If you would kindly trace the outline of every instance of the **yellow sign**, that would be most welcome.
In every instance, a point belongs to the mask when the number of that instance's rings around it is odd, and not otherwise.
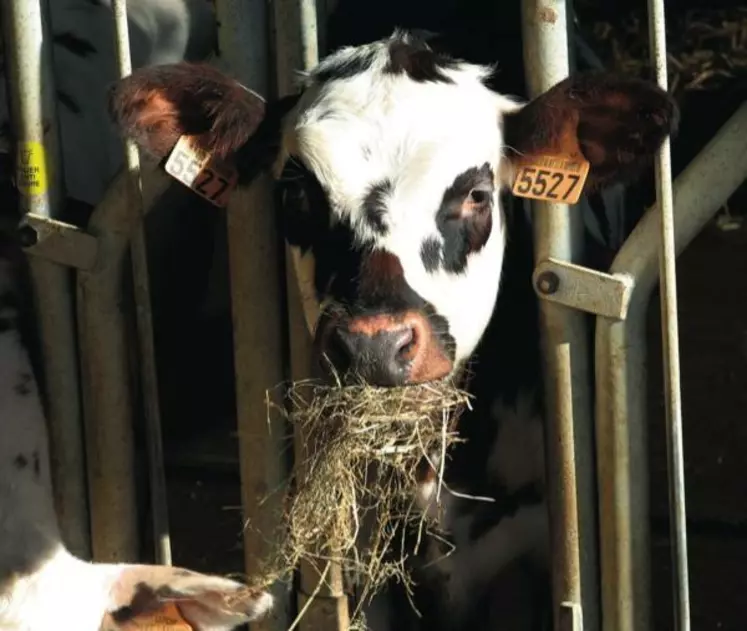
[[[25,195],[34,196],[40,195],[46,192],[48,184],[44,146],[39,142],[33,141],[19,143],[16,170],[16,185]]]

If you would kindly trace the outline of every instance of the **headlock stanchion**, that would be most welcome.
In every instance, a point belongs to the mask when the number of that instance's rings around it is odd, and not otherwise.
[[[55,103],[55,89],[45,2],[41,0],[6,0],[0,4],[0,15],[4,28],[6,64],[12,120],[17,147],[15,178],[26,225],[20,232],[28,248],[35,306],[41,342],[46,411],[49,425],[51,470],[54,482],[54,497],[63,539],[71,551],[84,558],[91,556],[84,463],[83,432],[70,269],[66,266],[76,264],[76,246],[85,238],[54,219],[58,217],[64,197],[61,158]]]

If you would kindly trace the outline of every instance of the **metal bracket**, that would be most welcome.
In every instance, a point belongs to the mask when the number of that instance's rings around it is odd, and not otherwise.
[[[538,263],[533,275],[533,284],[538,297],[569,307],[597,315],[619,320],[625,320],[634,285],[632,277],[620,274],[612,275],[593,270],[564,261],[548,258]]]
[[[96,238],[88,234],[76,226],[55,220],[45,216],[27,213],[18,225],[17,236],[26,253],[60,264],[82,270],[88,270],[92,269],[96,261],[98,246]]]
[[[559,619],[559,627],[558,631],[583,631],[583,620],[582,609],[579,603],[571,602],[563,602],[560,606]]]

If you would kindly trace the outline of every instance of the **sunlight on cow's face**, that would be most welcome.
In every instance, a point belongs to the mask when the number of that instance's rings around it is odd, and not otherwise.
[[[635,176],[678,123],[677,107],[671,97],[651,83],[598,72],[570,77],[523,106],[490,90],[483,84],[489,69],[446,58],[406,34],[396,33],[388,39],[334,53],[308,75],[305,87],[292,105],[285,99],[266,105],[261,98],[211,66],[178,64],[140,70],[118,83],[111,99],[112,114],[126,135],[160,159],[166,158],[182,135],[190,135],[200,150],[234,162],[241,184],[248,184],[258,173],[271,167],[278,182],[286,237],[291,244],[313,254],[317,295],[324,308],[316,332],[317,361],[326,356],[339,373],[356,374],[373,385],[396,385],[432,381],[454,374],[473,352],[492,315],[500,280],[506,234],[499,199],[500,187],[510,182],[519,163],[545,156],[569,156],[588,163],[587,192]]]
[[[281,155],[276,165],[292,242],[314,253],[318,297],[327,306],[317,331],[317,347],[338,369],[349,369],[380,386],[419,382],[446,377],[472,354],[492,314],[500,280],[505,236],[500,206],[498,173],[504,146],[501,127],[502,113],[517,106],[483,85],[488,69],[442,59],[429,51],[383,42],[338,53],[324,61],[312,74],[306,91],[285,122]]]

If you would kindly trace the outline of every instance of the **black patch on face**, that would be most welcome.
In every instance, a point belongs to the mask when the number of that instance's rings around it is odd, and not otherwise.
[[[331,60],[323,63],[320,68],[314,71],[313,75],[316,80],[320,82],[326,82],[334,80],[348,79],[366,72],[371,68],[376,57],[376,51],[372,49],[358,51],[339,60]]]
[[[31,383],[32,379],[30,374],[23,373],[19,376],[19,380],[14,387],[15,393],[20,396],[27,396],[31,391]]]
[[[96,52],[96,48],[89,42],[70,32],[64,32],[53,35],[53,42],[75,55],[82,58],[85,58]]]
[[[13,461],[13,465],[17,470],[22,470],[28,466],[28,458],[22,454],[18,454]]]
[[[14,328],[14,324],[13,320],[8,318],[0,317],[0,333],[6,332]]]
[[[303,252],[311,251],[314,259],[316,299],[331,298],[338,313],[347,316],[383,313],[395,313],[410,309],[423,311],[428,317],[434,332],[442,341],[447,355],[453,360],[455,344],[446,320],[435,312],[434,308],[404,282],[372,286],[361,289],[361,274],[364,257],[370,254],[370,246],[360,243],[347,221],[337,221],[331,226],[332,210],[325,192],[315,176],[298,157],[290,157],[276,186],[284,236],[289,244],[300,248]]]
[[[472,167],[456,177],[452,185],[445,191],[441,206],[436,217],[437,228],[444,238],[442,254],[444,268],[451,273],[461,273],[466,269],[468,253],[478,251],[483,247],[489,236],[492,222],[492,215],[489,211],[485,217],[461,217],[462,203],[473,188],[478,186],[493,189],[492,171],[489,164],[485,163],[482,167]]]
[[[453,80],[443,71],[458,67],[459,61],[449,56],[433,51],[424,41],[411,37],[407,39],[393,39],[389,45],[389,60],[384,69],[384,73],[391,74],[405,74],[415,82],[424,83],[428,82],[453,83]]]
[[[432,273],[440,268],[442,260],[442,250],[441,243],[436,239],[431,237],[424,240],[420,252],[421,259],[427,272]]]
[[[363,212],[370,227],[378,234],[382,236],[386,235],[388,231],[388,227],[384,220],[387,210],[385,202],[387,197],[392,192],[392,183],[388,180],[384,180],[371,187],[363,202]]]
[[[40,459],[38,451],[34,451],[32,455],[33,465],[34,474],[38,477],[40,474]]]

